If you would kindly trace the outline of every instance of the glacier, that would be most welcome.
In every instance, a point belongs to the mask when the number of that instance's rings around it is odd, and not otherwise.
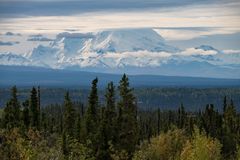
[[[51,68],[64,68],[72,66],[87,67],[121,67],[131,65],[139,66],[139,67],[148,65],[155,66],[159,64],[159,58],[163,59],[169,56],[170,54],[179,52],[180,50],[177,48],[166,44],[164,40],[161,36],[151,29],[119,29],[115,30],[100,31],[95,33],[72,33],[64,32],[57,35],[55,40],[47,46],[40,45],[33,49],[33,51],[28,55],[28,59],[30,59],[33,64],[42,64],[42,66],[47,66]]]
[[[84,33],[72,33],[66,32],[60,33],[46,45],[40,44],[29,53],[22,55],[15,53],[0,53],[0,65],[38,66],[55,69],[79,70],[112,73],[148,74],[159,75],[197,76],[204,77],[236,78],[240,78],[240,51],[221,51],[209,45],[203,45],[185,49],[183,50],[168,44],[161,35],[150,28],[142,28],[138,29],[119,29],[105,30],[96,32]]]

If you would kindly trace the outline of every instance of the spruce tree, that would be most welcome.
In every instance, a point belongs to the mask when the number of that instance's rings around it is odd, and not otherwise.
[[[223,131],[222,142],[223,146],[222,150],[225,157],[223,158],[229,159],[234,158],[231,156],[235,155],[235,154],[237,150],[237,140],[236,142],[237,136],[236,138],[237,128],[236,126],[237,122],[237,116],[235,107],[232,100],[231,101],[231,102],[225,109],[223,117]],[[225,98],[224,101],[225,103]]]
[[[80,143],[81,138],[80,140],[81,136],[81,118],[80,114],[77,114],[76,121],[75,133],[75,137]]]
[[[41,117],[40,114],[41,116],[41,104],[40,93],[41,95],[40,90],[40,86],[38,86],[37,95],[37,100],[38,104],[37,107],[38,118],[37,123],[38,121],[38,126],[39,130],[40,128],[41,122],[40,124],[41,120],[40,121]]]
[[[108,140],[108,136],[109,132],[108,134],[107,129],[108,123],[107,125],[106,109],[107,108],[103,107],[101,109],[101,114],[99,126],[97,135],[98,141],[97,148],[96,159],[101,160],[106,160],[111,159],[109,149]]]
[[[188,134],[192,136],[194,132],[194,118],[191,116],[188,117],[188,122],[187,129],[186,129]]]
[[[181,104],[181,105],[179,109],[178,110],[178,127],[180,128],[184,128],[186,119],[186,115],[184,107],[182,103]]]
[[[46,114],[42,112],[41,115],[41,130],[42,128],[44,132],[45,131],[47,130],[47,125]],[[61,133],[61,132],[60,131],[60,133]]]
[[[67,159],[69,151],[68,150],[67,140],[65,131],[63,131],[62,136],[62,147],[61,145],[62,152],[64,156],[65,159]]]
[[[112,141],[110,142],[115,143],[114,141],[116,140],[116,119],[117,113],[116,115],[115,98],[115,86],[114,88],[113,82],[110,82],[107,87],[105,96],[106,102],[106,109],[104,115],[105,120],[106,118],[106,122],[107,126],[106,127],[108,135],[108,141]]]
[[[237,115],[236,109],[234,105],[232,98],[229,105],[227,105],[227,108],[226,106],[225,110],[223,114],[223,117],[224,127],[229,129],[231,133],[232,132],[235,132],[236,130],[235,131],[236,127],[236,123]],[[225,103],[225,98],[224,101]]]
[[[86,138],[91,144],[91,148],[95,151],[97,150],[97,134],[99,122],[99,117],[98,113],[99,107],[98,96],[98,92],[97,88],[98,78],[96,78],[92,81],[92,85],[89,97],[88,98],[88,104],[84,117],[84,127]]]
[[[161,113],[160,108],[158,108],[157,113],[157,135],[160,135],[160,131],[161,119]]]
[[[113,82],[110,82],[107,87],[105,96],[106,102],[106,107],[102,108],[101,113],[101,120],[100,124],[98,138],[99,136],[99,145],[97,155],[97,159],[102,160],[112,159],[110,157],[109,144],[115,144],[117,136],[116,127],[116,117],[115,98],[115,88],[113,84]]]
[[[227,107],[227,98],[228,97],[224,96],[223,107],[223,111],[224,113]]]
[[[11,99],[8,101],[4,110],[4,120],[6,128],[10,128],[9,129],[14,127],[18,127],[19,126],[20,118],[20,105],[18,101],[17,94],[17,89],[15,85],[13,88],[12,86],[11,93]]]
[[[120,120],[119,125],[119,136],[118,141],[119,139],[119,145],[120,149],[127,151],[130,155],[134,152],[136,144],[138,143],[139,136],[138,135],[137,113],[137,109],[136,100],[133,94],[133,89],[129,87],[129,82],[128,78],[125,73],[120,81],[118,89],[119,89],[120,100],[118,104],[119,112],[120,110],[119,117],[120,115],[119,120]]]
[[[38,129],[39,129],[39,118],[40,114],[39,116],[38,104],[37,91],[35,87],[33,87],[31,91],[30,100],[30,115],[31,127]]]
[[[22,104],[24,108],[23,109],[23,117],[22,115],[23,119],[23,122],[26,129],[28,129],[30,125],[29,109],[29,100],[25,100],[27,101],[23,102],[23,104]]]
[[[203,126],[205,130],[207,135],[209,135],[213,137],[216,137],[218,132],[218,129],[216,128],[218,124],[217,125],[218,121],[218,117],[217,113],[214,109],[214,105],[212,104],[208,104],[206,107],[205,111],[202,116],[203,116],[202,119]]]
[[[174,112],[170,110],[168,112],[168,118],[167,127],[166,125],[167,130],[172,128],[174,124]]]
[[[64,134],[65,132],[66,136],[68,136],[72,138],[74,137],[75,123],[75,111],[72,105],[72,103],[69,96],[69,92],[66,92],[64,102],[64,113],[63,122],[63,126]]]

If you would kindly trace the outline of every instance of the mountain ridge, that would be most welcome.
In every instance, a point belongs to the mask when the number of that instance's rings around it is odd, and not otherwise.
[[[114,74],[95,72],[80,71],[64,70],[60,70],[38,67],[20,66],[22,67],[16,66],[4,66],[0,65],[0,74],[3,76],[0,80],[0,86],[12,86],[10,85],[27,86],[39,85],[46,86],[75,86],[73,85],[82,86],[90,86],[91,80],[97,77],[99,78],[99,87],[105,87],[108,82],[112,81],[117,84],[122,75],[120,74]],[[213,87],[236,86],[240,86],[240,79],[229,79],[217,78],[195,77],[174,76],[154,75],[129,75],[130,81],[133,86],[167,86],[171,87],[171,86],[207,87]]]
[[[44,45],[40,44],[32,50],[33,51],[25,56],[12,53],[2,53],[0,57],[0,64],[3,65],[36,66],[57,69],[79,70],[94,71],[94,70],[106,73],[122,73],[122,69],[127,73],[136,74],[136,73],[161,75],[161,74],[205,77],[228,78],[240,78],[240,52],[233,51],[229,51],[226,53],[215,48],[209,45],[202,45],[197,47],[181,50],[173,46],[168,45],[166,41],[156,32],[153,29],[146,28],[142,29],[128,29],[106,30],[88,33],[74,33],[64,32],[57,35],[53,42],[49,42],[49,45]],[[199,67],[196,66],[198,63]]]

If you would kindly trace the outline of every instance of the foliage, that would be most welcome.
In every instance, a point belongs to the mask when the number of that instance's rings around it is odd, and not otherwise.
[[[66,92],[64,99],[58,97],[59,101],[64,100],[62,104],[53,104],[43,107],[41,101],[45,99],[40,96],[40,86],[38,89],[32,88],[29,98],[20,103],[16,85],[11,90],[11,96],[6,104],[4,109],[0,111],[0,159],[7,160],[21,160],[25,159],[34,160],[50,159],[69,160],[81,159],[86,160],[128,160],[132,159],[137,160],[178,160],[183,159],[200,160],[239,159],[240,155],[240,151],[238,146],[240,146],[240,115],[232,99],[229,100],[228,96],[223,97],[223,103],[222,110],[217,110],[213,104],[207,104],[204,110],[194,111],[189,111],[182,102],[178,110],[166,110],[161,107],[157,109],[149,108],[145,107],[145,109],[138,108],[137,99],[134,90],[130,86],[128,77],[124,74],[122,77],[116,91],[114,85],[111,81],[107,86],[104,94],[99,91],[97,86],[98,80],[97,78],[93,80],[91,90],[89,93],[87,105],[84,102],[74,99],[72,93]]]
[[[88,98],[88,104],[85,115],[84,116],[84,127],[85,135],[87,140],[91,141],[91,147],[95,150],[96,150],[97,142],[97,131],[99,119],[98,111],[99,111],[98,97],[97,86],[98,80],[96,77],[92,82],[92,86],[90,94]]]
[[[30,129],[25,135],[21,135],[19,129],[15,128],[13,130],[7,131],[2,130],[0,136],[3,141],[0,146],[0,159],[9,160],[25,160],[27,159],[31,160],[39,159],[63,159],[62,154],[58,147],[57,141],[56,140],[54,136],[49,137],[50,140],[51,138],[51,142],[53,141],[56,143],[50,143],[47,139],[43,139],[42,135],[37,131],[32,130]]]
[[[240,160],[240,146],[238,146],[237,155],[237,160]]]
[[[39,107],[38,104],[38,99],[37,95],[38,97],[37,93],[38,94],[36,89],[34,86],[31,91],[30,100],[30,105],[29,103],[30,107],[29,105],[30,109],[30,118],[31,122],[30,120],[31,127],[33,127],[39,129],[40,125],[40,121],[39,123],[40,117],[40,111],[38,107]]]
[[[184,160],[220,160],[221,158],[221,148],[222,146],[218,140],[210,137],[207,137],[205,133],[200,133],[200,131],[199,130],[195,128],[195,131],[192,140],[188,140],[182,151],[181,155],[181,159]]]
[[[186,141],[186,137],[183,131],[178,129],[172,131],[168,131],[167,133],[160,134],[160,136],[152,138],[151,137],[150,143],[145,142],[145,143],[142,144],[140,148],[135,154],[133,159],[136,160],[159,160],[159,159],[163,160],[176,159],[179,157],[180,157],[181,151]]]
[[[13,88],[12,86],[11,93],[11,99],[8,101],[4,110],[4,124],[6,127],[6,128],[10,129],[16,127],[20,126],[19,125],[20,117],[20,105],[18,101],[17,94],[17,89],[15,85]]]
[[[72,103],[69,96],[69,95],[68,91],[65,96],[64,107],[63,124],[63,129],[66,134],[71,137],[75,136],[74,135],[74,131],[75,117],[75,111],[72,105]]]
[[[129,87],[129,82],[128,77],[124,74],[122,78],[119,83],[119,88],[118,86],[120,96],[120,100],[118,104],[118,111],[119,109],[117,124],[119,128],[118,129],[118,139],[117,137],[118,143],[117,141],[120,150],[124,150],[128,152],[130,155],[134,152],[136,144],[138,143],[138,133],[137,114],[137,108],[134,95],[133,94],[133,89]]]

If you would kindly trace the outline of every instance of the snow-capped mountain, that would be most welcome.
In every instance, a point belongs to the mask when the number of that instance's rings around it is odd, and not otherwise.
[[[118,73],[119,72],[130,72],[133,74],[160,74],[194,76],[223,76],[227,75],[231,77],[240,78],[240,51],[221,51],[209,45],[203,45],[192,48],[181,50],[173,46],[167,44],[166,42],[158,33],[151,29],[118,29],[114,30],[101,31],[94,33],[72,33],[64,32],[57,35],[56,38],[47,45],[40,44],[29,53],[27,53],[23,56],[11,53],[0,53],[0,65],[7,65],[41,66],[49,68],[82,70],[91,71]]]
[[[153,52],[162,52],[160,51],[169,52],[175,52],[179,51],[177,48],[167,45],[164,40],[161,36],[151,29],[121,29],[123,30],[118,30],[104,31],[97,33],[94,40],[92,42],[92,51],[94,51],[98,53],[115,52],[119,53],[124,52],[133,52],[138,51],[145,50]]]
[[[75,53],[93,52],[100,53],[115,52],[119,53],[124,52],[132,52],[136,51],[145,50],[153,52],[158,52],[162,51],[169,52],[174,52],[179,51],[177,48],[167,45],[162,37],[153,30],[151,29],[119,29],[113,30],[102,31],[95,33],[88,33],[84,34],[78,33],[62,33],[58,35],[56,40],[53,44],[53,46],[62,46],[65,52],[65,53],[77,55]]]
[[[24,66],[32,64],[29,62],[31,61],[26,58],[20,55],[18,55],[10,52],[8,53],[0,54],[0,64],[3,65],[22,65]]]
[[[40,45],[33,49],[33,51],[27,57],[34,63],[42,64],[42,66],[48,66],[52,68],[63,68],[71,66],[88,67],[115,67],[124,66],[130,64],[135,64],[139,66],[148,65],[151,61],[155,61],[152,56],[148,57],[147,52],[152,53],[156,56],[161,57],[166,57],[166,53],[175,53],[181,51],[175,47],[166,44],[163,38],[157,33],[151,29],[120,29],[116,30],[102,31],[95,33],[71,33],[65,32],[57,35],[55,41],[51,43],[47,46]],[[142,55],[146,56],[143,63]]]
[[[215,52],[220,53],[222,52],[218,50],[211,46],[207,45],[202,45],[198,47],[195,47],[195,49],[199,49],[205,51],[217,51]]]

